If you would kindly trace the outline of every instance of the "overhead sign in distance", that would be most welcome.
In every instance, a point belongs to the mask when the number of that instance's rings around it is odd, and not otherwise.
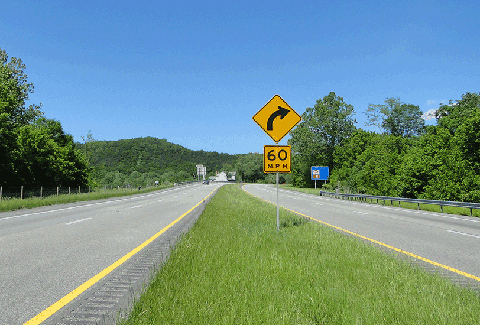
[[[277,143],[298,123],[301,121],[301,117],[278,95],[276,95],[266,104],[252,117],[255,122]]]
[[[264,173],[291,173],[291,147],[287,145],[264,145]]]

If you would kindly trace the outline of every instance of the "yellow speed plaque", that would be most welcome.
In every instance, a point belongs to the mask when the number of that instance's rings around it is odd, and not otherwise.
[[[264,173],[291,173],[291,147],[287,145],[264,145]]]

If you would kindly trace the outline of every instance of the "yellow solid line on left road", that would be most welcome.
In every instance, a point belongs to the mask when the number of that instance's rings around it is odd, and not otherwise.
[[[197,207],[209,197],[210,197],[217,188],[215,188],[212,192],[193,207],[179,217],[167,226],[130,252],[81,285],[66,295],[46,309],[25,323],[23,325],[36,325],[40,324],[74,299],[97,282],[103,278],[119,266],[125,262],[161,235]]]
[[[334,225],[328,223],[314,218],[293,210],[285,207],[281,206],[282,208],[291,212],[299,215],[303,217],[308,218],[324,225],[352,235],[363,239],[406,255],[410,256],[428,263],[458,274],[477,281],[480,281],[480,277],[476,276],[454,268],[447,265],[444,265],[439,263],[420,256],[400,249],[390,245],[384,243],[353,232]],[[242,190],[251,195],[271,204],[276,204],[269,201],[261,198],[249,192],[242,187]]]

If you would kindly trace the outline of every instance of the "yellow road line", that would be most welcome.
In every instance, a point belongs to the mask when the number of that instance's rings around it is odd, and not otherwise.
[[[24,325],[36,325],[40,324],[82,293],[111,272],[116,268],[125,262],[161,235],[197,207],[212,194],[218,188],[215,188],[212,192],[193,207],[179,217],[167,226],[121,258],[87,281],[66,295],[46,309],[25,323]]]
[[[437,262],[428,259],[417,255],[378,241],[353,232],[331,224],[325,222],[306,215],[288,208],[281,206],[284,209],[315,221],[327,226],[341,231],[355,236],[374,243],[388,248],[403,254],[410,256],[428,263],[445,269],[450,271],[472,279],[480,282],[480,277],[476,276]],[[245,192],[266,202],[272,204],[276,204],[269,201],[261,198],[247,191],[242,187]]]

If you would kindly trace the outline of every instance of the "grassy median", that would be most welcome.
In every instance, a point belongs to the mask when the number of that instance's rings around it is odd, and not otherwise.
[[[355,238],[343,235],[312,221],[307,221],[288,211],[281,210],[281,229],[276,231],[276,207],[244,193],[237,185],[229,185],[221,188],[192,229],[179,242],[167,262],[159,271],[134,307],[129,319],[121,320],[121,324],[407,324],[478,324],[480,317],[480,298],[474,292],[457,287],[445,279],[409,265]]]

